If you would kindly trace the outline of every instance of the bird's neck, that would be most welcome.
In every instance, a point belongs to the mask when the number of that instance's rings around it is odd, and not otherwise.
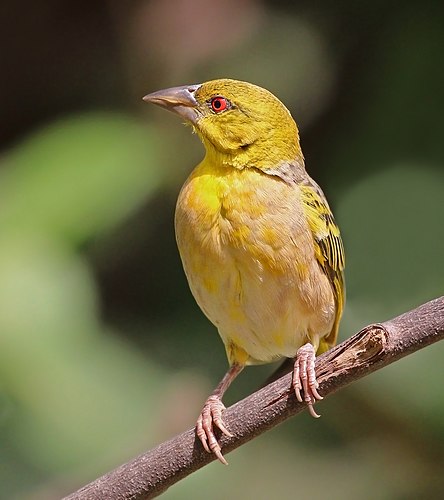
[[[232,151],[221,151],[210,142],[204,139],[203,141],[206,151],[206,161],[218,166],[223,167],[235,168],[239,170],[247,168],[255,168],[267,173],[270,171],[277,171],[282,164],[294,164],[300,166],[304,171],[304,160],[302,152],[298,142],[292,141],[284,142],[258,141]]]

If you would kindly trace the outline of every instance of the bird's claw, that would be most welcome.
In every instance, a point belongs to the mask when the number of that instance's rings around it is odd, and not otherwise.
[[[196,433],[204,448],[209,453],[214,453],[220,462],[228,466],[228,463],[221,452],[221,448],[214,433],[214,427],[219,428],[222,433],[229,437],[234,437],[225,426],[222,417],[222,411],[226,409],[219,396],[210,396],[205,403],[196,425]]]
[[[312,417],[317,418],[321,417],[315,411],[313,405],[318,400],[322,400],[323,398],[318,391],[319,384],[317,381],[315,371],[315,351],[313,345],[308,343],[298,349],[294,364],[292,383],[295,394],[298,401],[301,402],[305,401],[307,403],[309,411]],[[304,397],[302,397],[301,391],[303,391]]]

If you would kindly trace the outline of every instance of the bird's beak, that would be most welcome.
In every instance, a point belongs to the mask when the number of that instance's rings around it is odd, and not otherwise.
[[[198,118],[198,110],[197,112],[198,103],[193,95],[201,85],[190,85],[170,88],[150,93],[143,97],[143,100],[147,102],[153,103],[177,114],[193,124],[195,124]]]

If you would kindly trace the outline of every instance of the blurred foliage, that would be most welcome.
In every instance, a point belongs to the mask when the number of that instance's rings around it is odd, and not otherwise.
[[[122,462],[194,424],[203,401],[227,367],[224,350],[214,328],[205,319],[189,293],[174,241],[173,219],[175,198],[188,172],[202,157],[202,146],[176,118],[146,105],[139,98],[151,90],[224,76],[248,80],[271,89],[290,107],[299,124],[308,170],[326,191],[343,233],[346,246],[348,301],[340,335],[343,339],[367,323],[387,319],[443,293],[444,273],[444,154],[441,142],[444,102],[441,55],[444,46],[443,5],[437,1],[317,3],[281,1],[138,0],[134,2],[60,2],[47,0],[27,6],[25,17],[21,3],[5,2],[1,6],[3,56],[0,186],[0,499],[56,500]],[[231,454],[228,469],[214,463],[171,488],[164,498],[293,498],[327,498],[394,499],[441,498],[444,487],[444,403],[439,390],[444,346],[435,345],[363,380],[319,405],[323,418],[316,422],[304,414]],[[226,396],[229,404],[257,388],[274,366],[247,369]]]

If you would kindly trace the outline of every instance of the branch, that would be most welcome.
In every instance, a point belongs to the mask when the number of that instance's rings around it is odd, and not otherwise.
[[[444,338],[444,295],[396,318],[380,324],[370,325],[316,359],[316,370],[321,394],[325,397],[355,381],[403,357]],[[65,498],[65,500],[142,500],[155,497],[177,482],[215,459],[214,455],[206,453],[196,439],[194,429],[190,429],[101,477]],[[221,436],[220,440],[224,455],[305,409],[305,404],[297,402],[291,387],[291,374],[282,377],[224,411],[224,419],[234,437]]]

